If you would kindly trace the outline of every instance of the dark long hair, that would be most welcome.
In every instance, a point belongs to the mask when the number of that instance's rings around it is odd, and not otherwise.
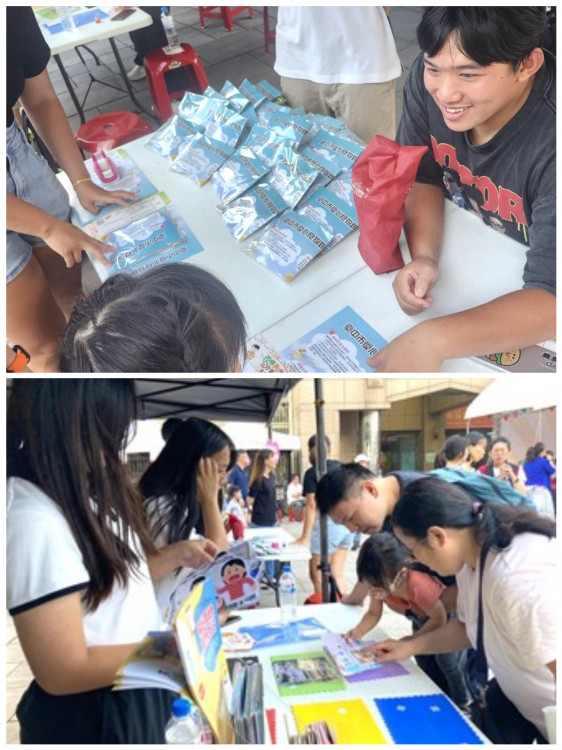
[[[394,509],[391,520],[394,527],[398,527],[406,534],[420,540],[426,539],[429,527],[434,526],[445,528],[472,528],[476,543],[498,549],[507,548],[515,536],[524,533],[535,533],[551,538],[557,535],[555,522],[523,507],[496,503],[479,503],[470,495],[455,484],[448,483],[436,477],[424,477],[407,485]]]
[[[139,482],[140,491],[145,499],[145,507],[151,523],[153,538],[156,538],[166,530],[167,543],[188,539],[191,533],[198,525],[201,515],[200,505],[197,496],[197,469],[201,458],[212,456],[219,452],[226,446],[230,452],[229,469],[234,465],[236,452],[234,444],[226,433],[211,422],[197,418],[190,418],[178,425],[169,438],[166,444],[154,462],[145,472]]]
[[[358,579],[380,588],[387,589],[398,573],[405,565],[409,554],[408,550],[392,533],[382,532],[368,538],[362,545],[358,555],[356,567]]]
[[[533,446],[529,447],[526,453],[525,463],[529,463],[539,457],[541,453],[545,450],[545,446],[543,442],[538,442]]]
[[[129,428],[135,418],[136,401],[133,381],[124,379],[26,379],[14,380],[8,404],[7,423],[7,476],[26,479],[41,488],[60,508],[82,555],[90,579],[85,596],[85,607],[92,612],[109,595],[116,581],[125,586],[131,574],[138,570],[141,555],[155,552],[146,524],[141,500],[122,461],[121,453],[126,445]],[[132,549],[127,542],[131,531],[138,536],[143,549]]]
[[[537,6],[513,7],[467,6],[460,7],[442,6],[435,6],[426,9],[417,30],[417,37],[420,49],[430,57],[435,56],[443,47],[451,35],[462,53],[483,67],[498,62],[509,63],[515,72],[520,64],[535,48],[541,46],[541,40],[546,27],[546,8]]]
[[[235,298],[229,288],[209,271],[190,264],[178,263],[158,267],[136,277],[128,273],[119,273],[109,278],[97,289],[75,303],[61,342],[59,366],[61,372],[231,372],[235,370],[241,354],[245,351],[246,329],[245,319]]]

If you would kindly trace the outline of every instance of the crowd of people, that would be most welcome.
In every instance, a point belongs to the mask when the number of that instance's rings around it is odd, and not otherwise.
[[[395,123],[395,86],[402,69],[386,7],[279,6],[276,33],[276,71],[289,106],[304,106],[308,112],[335,116],[367,142],[376,134],[395,139],[400,146],[428,146],[405,204],[405,228],[411,259],[395,276],[393,287],[398,305],[411,316],[430,308],[438,279],[446,197],[521,244],[526,256],[521,289],[459,313],[426,320],[392,341],[367,362],[381,372],[438,372],[444,359],[510,351],[555,338],[555,218],[556,190],[555,57],[547,48],[547,16],[545,7],[427,7],[416,31],[420,50],[405,82],[401,120]],[[117,273],[86,298],[81,291],[80,263],[84,249],[106,266],[111,248],[70,223],[69,197],[49,167],[32,149],[12,111],[20,105],[61,169],[67,174],[82,207],[94,215],[106,204],[129,205],[136,195],[127,191],[102,189],[91,180],[47,71],[50,52],[30,7],[7,6],[7,352],[9,371],[20,371],[26,366],[38,372],[229,372],[238,370],[245,356],[245,319],[233,294],[223,282],[205,270],[190,266],[187,276],[181,263],[153,270],[139,278]],[[138,79],[147,45],[164,43],[156,9],[147,9],[157,21],[134,37],[137,56],[131,78]],[[509,155],[522,153],[526,166]]]

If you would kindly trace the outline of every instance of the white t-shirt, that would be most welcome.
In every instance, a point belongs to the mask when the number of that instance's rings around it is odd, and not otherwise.
[[[559,580],[557,573],[557,541],[537,534],[525,533],[515,537],[509,548],[500,552],[492,550],[488,553],[483,578],[482,599],[483,603],[484,647],[488,663],[502,690],[518,709],[546,738],[546,727],[542,712],[543,707],[555,704],[555,684],[553,675],[545,665],[556,659],[556,641]],[[477,635],[479,563],[475,571],[466,565],[457,576],[458,591],[457,608],[459,620],[465,623],[468,637],[476,649]]]
[[[7,603],[10,614],[14,615],[50,600],[67,595],[75,591],[84,591],[89,581],[89,575],[77,544],[59,506],[33,483],[19,478],[10,478],[7,487]],[[93,612],[82,611],[86,646],[125,644],[139,642],[148,631],[162,629],[162,623],[146,561],[142,558],[139,572],[130,576],[126,589],[116,582],[109,597]],[[136,551],[141,549],[136,536],[131,545]]]
[[[317,83],[342,83],[355,84],[387,82],[401,76],[401,65],[388,19],[381,6],[279,6],[275,42],[276,52],[275,71],[282,77],[311,80]]]

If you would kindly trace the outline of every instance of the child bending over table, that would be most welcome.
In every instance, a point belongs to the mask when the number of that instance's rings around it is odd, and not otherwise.
[[[408,550],[394,535],[385,532],[369,537],[362,546],[357,561],[357,572],[359,581],[369,585],[370,606],[359,623],[346,634],[347,639],[360,639],[375,627],[381,619],[384,604],[394,611],[405,615],[413,624],[415,633],[400,640],[410,640],[445,625],[448,618],[447,610],[441,598],[446,588],[440,581],[428,573],[408,567]],[[417,663],[461,708],[470,702],[465,676],[465,651],[427,656]]]
[[[123,273],[110,277],[97,289],[74,304],[61,344],[59,367],[61,372],[240,372],[246,340],[246,323],[237,301],[227,286],[211,273],[194,265],[177,263],[155,268],[138,277]]]

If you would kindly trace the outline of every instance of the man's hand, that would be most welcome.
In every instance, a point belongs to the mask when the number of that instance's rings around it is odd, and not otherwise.
[[[431,305],[433,298],[429,291],[437,282],[439,275],[439,270],[436,261],[426,256],[418,256],[397,273],[393,282],[393,288],[400,307],[409,315],[415,315],[426,309]]]
[[[410,372],[439,372],[444,359],[446,358],[445,353],[441,351],[439,341],[429,335],[429,327],[425,322],[415,326],[399,336],[382,349],[373,357],[366,361],[367,366],[376,367],[377,374],[387,372],[393,373]]]
[[[51,217],[47,231],[43,234],[42,238],[48,246],[63,258],[69,269],[76,263],[80,263],[82,259],[82,251],[88,251],[100,261],[105,267],[110,267],[111,263],[106,256],[107,253],[115,252],[116,248],[92,238],[80,229],[67,222]]]
[[[199,540],[184,540],[169,545],[165,549],[175,562],[174,568],[181,567],[198,568],[208,564],[214,560],[219,550],[216,544],[206,538]]]
[[[76,186],[75,190],[80,203],[87,211],[93,214],[97,214],[100,210],[100,206],[94,204],[117,204],[123,206],[128,206],[130,201],[135,201],[139,197],[134,193],[122,190],[108,191],[97,185],[91,181],[87,181]]]

